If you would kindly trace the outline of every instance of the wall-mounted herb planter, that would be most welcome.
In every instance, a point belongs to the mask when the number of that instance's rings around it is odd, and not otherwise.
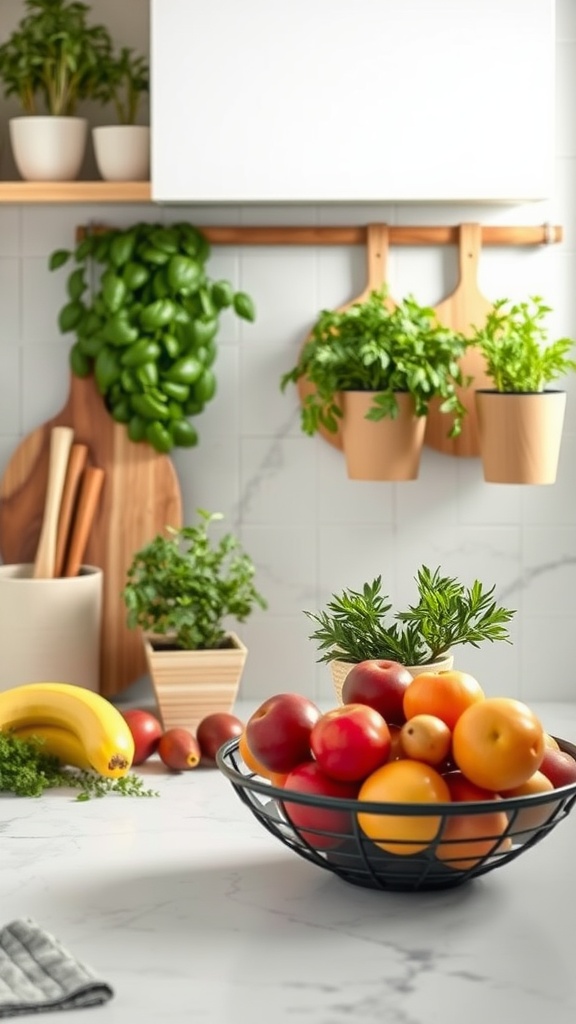
[[[566,404],[566,393],[562,391],[545,391],[540,393],[508,394],[479,389],[476,393],[476,403],[484,481],[496,483],[544,485],[556,483]]]

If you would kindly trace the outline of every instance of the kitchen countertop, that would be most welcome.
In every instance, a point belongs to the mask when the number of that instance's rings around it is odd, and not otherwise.
[[[576,918],[576,810],[545,840],[512,863],[460,888],[432,893],[382,893],[354,886],[294,855],[259,825],[218,770],[205,768],[169,775],[158,761],[151,761],[136,770],[161,796],[151,799],[113,796],[78,804],[68,791],[54,791],[36,800],[3,796],[0,806],[0,926],[17,918],[32,917],[114,988],[114,998],[104,1007],[51,1013],[45,1018],[55,1024],[147,1024],[166,1020],[173,1024],[286,1024],[298,1021],[308,1024],[451,1024],[520,1021],[524,1024],[572,1024],[576,1016],[576,975],[573,952],[573,923]],[[549,732],[576,742],[576,704],[532,704]],[[239,705],[235,712],[244,719],[252,708]]]

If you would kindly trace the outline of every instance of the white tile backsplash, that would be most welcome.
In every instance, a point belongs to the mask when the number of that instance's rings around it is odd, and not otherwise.
[[[576,619],[576,376],[567,380],[568,406],[557,484],[542,488],[485,484],[479,459],[452,458],[425,448],[418,481],[393,484],[347,480],[343,453],[320,437],[308,438],[300,430],[300,408],[295,387],[280,392],[280,376],[293,365],[319,311],[352,302],[366,287],[366,255],[363,246],[213,246],[208,270],[211,278],[225,278],[253,296],[258,311],[254,325],[241,321],[229,310],[222,316],[217,364],[218,396],[195,421],[200,436],[197,448],[176,450],[173,457],[182,492],[186,521],[193,520],[197,506],[221,511],[255,561],[258,585],[269,601],[268,611],[257,611],[240,629],[250,649],[240,694],[251,701],[288,688],[330,701],[333,695],[331,676],[308,637],[314,628],[303,612],[321,610],[334,592],[359,587],[379,574],[396,607],[415,599],[415,573],[422,563],[459,577],[468,586],[477,578],[496,589],[497,600],[517,610],[510,629],[513,643],[455,649],[456,666],[476,674],[487,692],[530,700],[575,699],[572,636]],[[0,472],[23,435],[60,410],[69,392],[68,353],[73,335],[61,336],[56,319],[65,300],[66,268],[51,274],[47,257],[57,248],[73,248],[77,227],[101,224],[125,227],[138,221],[280,225],[450,224],[477,221],[487,224],[561,224],[565,234],[561,245],[510,248],[484,245],[480,259],[478,287],[490,299],[540,294],[555,308],[549,322],[551,336],[576,334],[576,5],[573,0],[558,0],[557,192],[549,202],[515,205],[421,204],[266,206],[36,205],[0,207]],[[453,292],[458,280],[457,249],[391,247],[387,275],[396,298],[412,291],[420,301],[433,303]]]
[[[0,261],[0,308],[2,312],[0,323],[0,366],[4,373],[3,357],[7,350],[17,350],[19,345],[21,332],[20,275],[21,269],[20,261],[12,256],[1,256]]]

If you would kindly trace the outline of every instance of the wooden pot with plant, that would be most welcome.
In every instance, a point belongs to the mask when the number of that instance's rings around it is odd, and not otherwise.
[[[76,0],[24,0],[25,14],[16,28],[0,46],[0,78],[6,98],[17,97],[23,114],[9,119],[9,131],[13,155],[18,170],[24,180],[65,181],[77,178],[85,155],[88,126],[87,118],[78,115],[78,105],[83,101],[100,99],[100,68],[110,52],[113,43],[105,26],[89,23],[90,7]]]
[[[171,529],[157,536],[137,552],[128,570],[123,596],[129,629],[141,629],[150,674],[164,729],[180,726],[194,730],[203,717],[215,712],[232,712],[247,655],[247,648],[227,622],[243,623],[257,608],[266,609],[266,601],[255,586],[255,566],[234,534],[227,532],[217,540],[211,538],[210,529],[224,517],[220,514],[197,509],[198,520],[194,525]]]
[[[150,82],[149,67],[146,58],[129,47],[122,47],[117,51],[106,53],[100,69],[101,81],[99,97],[102,102],[112,105],[117,123],[93,127],[92,134],[95,158],[100,175],[104,180],[119,181],[137,181],[148,180],[150,175],[150,125],[139,123],[142,101],[149,94]]]
[[[507,299],[497,300],[482,327],[475,326],[471,341],[479,348],[485,359],[487,375],[494,385],[493,389],[478,389],[475,394],[478,421],[480,448],[484,478],[487,482],[525,484],[552,484],[556,481],[566,406],[566,391],[547,386],[576,370],[576,361],[570,357],[575,341],[563,337],[549,343],[545,320],[551,309],[539,296],[532,296],[526,301],[512,303]]]
[[[255,314],[253,301],[245,292],[235,291],[229,280],[209,278],[210,245],[200,230],[185,222],[166,224],[142,222],[121,230],[108,230],[86,234],[72,251],[59,249],[50,256],[50,269],[55,270],[72,261],[74,265],[66,281],[67,299],[59,314],[59,329],[76,337],[69,354],[73,379],[92,377],[111,417],[126,430],[129,441],[149,443],[157,452],[168,453],[178,447],[192,447],[198,443],[198,433],[191,420],[200,415],[216,393],[217,336],[222,313],[228,308],[243,320],[253,321]]]
[[[453,649],[459,645],[479,646],[482,642],[510,641],[507,624],[516,612],[497,604],[494,596],[495,586],[487,590],[478,579],[468,588],[455,578],[442,575],[439,567],[433,571],[422,565],[415,578],[419,599],[405,610],[394,611],[389,597],[382,592],[382,577],[378,576],[358,591],[347,589],[332,596],[325,609],[317,613],[304,611],[317,626],[309,638],[315,641],[321,654],[318,661],[330,664],[336,694],[340,700],[344,681],[353,664],[366,660],[388,660],[400,662],[414,675],[427,670],[438,671],[452,668],[453,662]]]
[[[432,398],[439,398],[441,412],[447,416],[447,432],[452,436],[459,434],[465,410],[456,390],[464,381],[457,362],[469,343],[460,334],[439,324],[433,309],[419,305],[411,295],[394,306],[389,301],[386,287],[371,292],[366,300],[335,311],[323,311],[301,351],[296,365],[281,377],[281,389],[304,378],[313,386],[302,402],[301,425],[304,434],[313,435],[322,428],[335,434],[340,426],[348,476],[353,479],[384,480],[408,480],[417,478],[429,404]]]

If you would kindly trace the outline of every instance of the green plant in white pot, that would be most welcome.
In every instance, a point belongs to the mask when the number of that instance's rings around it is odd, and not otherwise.
[[[416,576],[418,600],[404,610],[394,611],[389,597],[382,592],[382,577],[378,576],[358,591],[347,589],[332,596],[325,609],[317,613],[304,611],[317,627],[309,637],[316,642],[321,653],[318,661],[330,664],[338,697],[348,670],[356,663],[371,659],[399,661],[415,674],[424,667],[436,669],[452,667],[454,647],[468,644],[477,648],[481,642],[510,641],[507,625],[514,615],[514,611],[498,605],[494,597],[495,586],[487,589],[477,580],[468,588],[455,578],[442,575],[439,567],[433,572],[423,564]]]
[[[514,303],[507,299],[497,300],[482,326],[475,325],[470,342],[477,346],[484,358],[488,377],[493,381],[494,389],[478,389],[475,396],[478,416],[480,447],[485,479],[490,482],[509,483],[546,484],[555,482],[560,450],[566,403],[566,391],[548,386],[576,371],[576,360],[570,356],[576,346],[574,340],[565,336],[550,342],[545,322],[552,309],[538,296],[531,296],[527,300]]]
[[[148,665],[164,727],[183,726],[194,729],[204,716],[215,711],[232,711],[248,650],[236,633],[227,627],[228,620],[243,623],[257,608],[264,609],[268,606],[255,584],[255,566],[235,535],[227,531],[217,542],[210,535],[211,526],[224,518],[221,514],[197,509],[198,523],[178,529],[168,528],[135,553],[122,595],[127,611],[127,625],[142,630]]]
[[[20,173],[25,180],[71,180],[78,177],[85,151],[87,136],[87,120],[77,114],[80,101],[98,98],[100,84],[99,67],[112,46],[110,35],[104,26],[89,23],[90,7],[76,0],[24,0],[25,14],[16,28],[0,45],[0,78],[6,98],[17,97],[24,115],[10,119],[9,129],[14,158]]]
[[[411,295],[393,306],[389,302],[386,287],[371,292],[367,299],[340,310],[322,312],[293,367],[281,377],[281,389],[304,378],[313,387],[302,402],[301,425],[304,434],[313,435],[322,429],[334,434],[341,429],[349,476],[373,479],[411,479],[417,474],[429,404],[433,398],[439,398],[441,413],[446,414],[448,434],[455,437],[460,431],[465,409],[456,389],[465,383],[458,362],[468,344],[462,335],[439,324],[434,309],[420,305]],[[388,437],[382,437],[373,428],[376,423],[388,427]],[[388,455],[394,460],[379,471],[379,460]]]
[[[92,132],[96,162],[101,175],[105,180],[126,181],[148,180],[150,171],[150,130],[147,124],[137,123],[144,97],[148,95],[150,87],[150,73],[147,59],[132,48],[125,46],[106,55],[100,67],[101,81],[99,99],[113,108],[117,123],[95,127]]]

